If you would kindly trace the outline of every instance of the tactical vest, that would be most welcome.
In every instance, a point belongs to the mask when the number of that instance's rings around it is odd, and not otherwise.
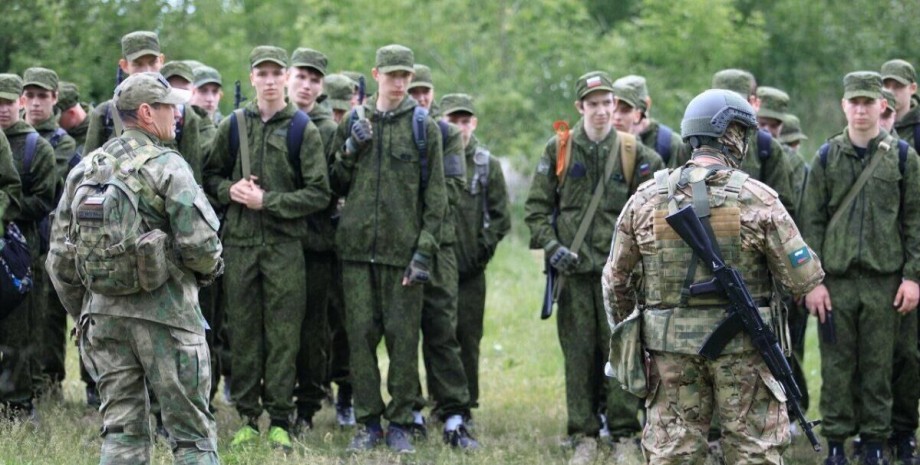
[[[666,222],[665,217],[690,199],[673,196],[677,186],[702,180],[710,170],[706,168],[692,168],[685,170],[678,169],[669,175],[667,169],[655,173],[657,197],[653,228],[655,247],[653,253],[643,256],[645,304],[643,327],[643,341],[647,349],[696,354],[707,336],[724,317],[728,300],[720,295],[689,296],[689,285],[710,280],[713,275],[694,256],[693,251]],[[740,271],[765,320],[770,322],[769,301],[772,289],[770,276],[765,257],[761,252],[742,249],[741,232],[741,203],[739,199],[742,187],[750,175],[735,169],[726,184],[721,186],[702,186],[708,193],[709,221],[726,264]],[[742,346],[743,339],[738,337],[726,349],[727,354],[750,346]],[[695,207],[699,215],[701,209]]]

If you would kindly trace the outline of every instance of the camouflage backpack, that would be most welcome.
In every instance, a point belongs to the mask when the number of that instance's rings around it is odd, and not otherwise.
[[[139,169],[148,161],[164,153],[160,148],[118,138],[112,140],[89,155],[83,166],[83,179],[76,189],[71,205],[74,216],[68,236],[67,248],[73,255],[78,276],[83,285],[92,292],[104,295],[127,295],[145,291],[152,291],[163,285],[169,277],[171,265],[167,259],[167,235],[161,230],[151,228],[139,210],[140,199],[160,213],[164,212],[164,201],[152,189],[139,173]],[[114,145],[121,145],[125,150],[117,157],[107,152]]]

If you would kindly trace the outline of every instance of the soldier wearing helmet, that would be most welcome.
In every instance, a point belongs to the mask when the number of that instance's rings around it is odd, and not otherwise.
[[[743,161],[749,134],[757,127],[755,112],[748,102],[729,90],[707,90],[692,100],[686,109],[681,125],[681,137],[693,148],[691,159],[680,168],[655,172],[654,180],[642,184],[623,210],[616,227],[611,251],[602,278],[607,316],[614,334],[611,347],[621,343],[622,324],[642,324],[637,336],[646,355],[648,377],[641,376],[642,388],[620,379],[632,392],[646,396],[647,420],[641,441],[651,464],[704,463],[708,430],[715,414],[723,427],[722,446],[728,463],[782,463],[781,454],[790,441],[785,404],[786,395],[744,333],[735,336],[720,356],[711,361],[697,354],[705,339],[724,318],[727,299],[718,295],[689,296],[688,285],[708,279],[709,271],[698,263],[691,250],[664,221],[665,216],[691,203],[702,220],[708,221],[728,265],[740,271],[766,322],[773,322],[769,308],[772,277],[798,295],[806,293],[821,283],[824,275],[818,258],[801,238],[793,220],[772,189],[738,169]]]

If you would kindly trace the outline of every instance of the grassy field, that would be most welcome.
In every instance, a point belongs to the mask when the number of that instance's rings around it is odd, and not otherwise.
[[[295,452],[285,455],[264,445],[243,451],[229,451],[228,444],[240,422],[233,408],[217,399],[220,455],[225,464],[512,464],[565,464],[571,452],[561,446],[565,433],[565,415],[562,360],[554,321],[541,321],[538,316],[543,284],[540,266],[522,239],[513,236],[504,242],[488,272],[489,290],[487,305],[485,338],[482,343],[481,408],[476,413],[476,434],[484,448],[472,454],[457,453],[441,444],[439,431],[433,429],[429,441],[417,445],[417,454],[402,457],[388,454],[383,447],[368,455],[350,456],[343,451],[353,432],[337,428],[332,410],[326,407],[315,419],[316,428],[297,440]],[[84,408],[83,384],[79,381],[75,349],[69,346],[64,403],[44,401],[40,406],[40,426],[3,424],[0,428],[0,464],[98,464],[101,420],[99,414]],[[811,325],[808,338],[809,354],[806,367],[812,399],[810,418],[815,418],[820,385],[815,329]],[[787,464],[816,464],[819,458],[800,437],[787,454]],[[641,454],[636,449],[627,449],[624,454],[606,454],[604,463],[642,464]],[[161,442],[154,451],[154,464],[171,464],[171,454]],[[382,353],[381,367],[388,362]]]

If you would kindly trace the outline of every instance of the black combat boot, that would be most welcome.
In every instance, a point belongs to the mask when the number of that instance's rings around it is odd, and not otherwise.
[[[828,441],[828,455],[824,462],[824,465],[848,465],[848,461],[845,452],[843,442]]]
[[[905,465],[920,465],[920,457],[916,454],[917,442],[912,432],[895,432],[889,440],[889,446],[893,454],[897,461]]]
[[[888,461],[884,456],[881,442],[874,442],[864,441],[863,452],[861,463],[863,465],[889,465]]]

